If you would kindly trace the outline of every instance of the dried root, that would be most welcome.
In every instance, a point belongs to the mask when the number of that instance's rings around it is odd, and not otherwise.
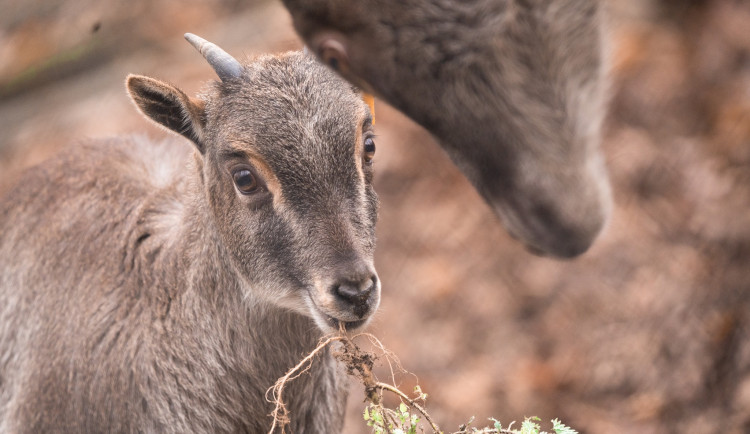
[[[404,405],[419,412],[429,423],[434,433],[441,432],[431,417],[418,401],[423,401],[426,396],[417,388],[418,393],[415,398],[411,398],[394,385],[378,381],[373,372],[374,363],[379,357],[372,353],[363,350],[353,342],[356,338],[366,337],[370,343],[381,351],[390,369],[392,379],[395,385],[395,376],[394,365],[401,373],[405,372],[394,354],[386,349],[382,343],[373,335],[368,333],[363,333],[350,337],[342,327],[338,335],[323,338],[316,348],[278,380],[266,393],[266,399],[276,405],[271,415],[274,420],[268,434],[272,434],[278,429],[284,434],[289,421],[288,412],[284,402],[283,393],[287,384],[309,370],[314,358],[329,345],[336,341],[341,343],[341,349],[333,352],[334,357],[345,365],[347,374],[355,378],[362,383],[365,389],[365,399],[369,404],[369,408],[376,411],[384,417],[391,426],[397,424],[400,416],[396,411],[385,408],[382,404],[382,395],[384,391],[392,393],[399,397]]]
[[[266,391],[266,400],[275,404],[275,408],[271,414],[273,422],[268,434],[273,434],[275,429],[279,426],[282,434],[286,433],[285,428],[289,424],[288,411],[283,400],[283,393],[287,384],[309,370],[311,366],[313,359],[332,342],[339,341],[346,339],[346,336],[333,336],[321,340],[317,347],[313,350],[301,361],[283,376],[277,380],[275,384]],[[268,398],[270,392],[272,399]]]
[[[337,335],[326,337],[301,361],[276,382],[266,393],[266,399],[276,405],[272,413],[273,421],[269,434],[273,434],[278,429],[284,434],[289,422],[288,412],[284,402],[283,393],[287,384],[309,370],[314,358],[334,342],[342,344],[333,353],[334,357],[345,365],[347,374],[357,379],[364,386],[366,407],[364,413],[365,420],[373,429],[376,434],[406,433],[410,434],[425,433],[424,429],[419,423],[422,417],[428,422],[433,434],[443,434],[441,430],[424,408],[424,402],[427,396],[418,385],[414,391],[416,396],[410,397],[396,386],[394,366],[402,373],[406,373],[393,353],[387,350],[376,337],[368,333],[358,334],[350,337],[342,327]],[[452,434],[545,434],[537,422],[539,418],[525,418],[520,430],[512,429],[512,424],[504,429],[498,420],[492,419],[493,427],[478,429],[469,426],[475,421],[473,417],[468,423],[460,426],[458,431]],[[373,373],[373,367],[379,356],[358,347],[353,340],[365,336],[375,348],[380,350],[388,363],[393,384],[380,382]],[[383,392],[390,392],[402,401],[397,409],[390,409],[383,405]],[[552,421],[554,434],[577,434],[576,431],[562,424],[558,419]]]

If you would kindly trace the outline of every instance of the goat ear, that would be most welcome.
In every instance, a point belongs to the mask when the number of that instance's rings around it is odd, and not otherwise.
[[[374,126],[375,122],[375,105],[374,96],[371,94],[366,92],[362,92],[361,96],[363,101],[367,104],[370,110],[372,118],[372,123]]]
[[[195,143],[201,153],[205,153],[203,138],[203,132],[205,125],[205,103],[201,100],[191,98],[179,89],[167,83],[146,76],[128,75],[126,82],[126,87],[131,98],[140,111],[148,118],[165,127],[184,136]]]

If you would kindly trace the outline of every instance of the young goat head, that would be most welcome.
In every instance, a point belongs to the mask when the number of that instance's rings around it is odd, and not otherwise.
[[[190,139],[198,149],[205,193],[222,243],[231,254],[233,265],[246,284],[247,298],[278,305],[311,317],[325,331],[337,329],[342,322],[348,330],[363,325],[378,307],[380,286],[373,264],[373,254],[378,201],[371,184],[374,147],[371,113],[356,91],[305,55],[293,54],[282,60],[267,56],[245,67],[214,44],[187,33],[186,38],[202,53],[221,78],[214,93],[219,97],[203,99],[190,98],[175,86],[147,77],[131,75],[127,80],[127,88],[135,104],[151,120]]]
[[[602,119],[604,93],[602,19],[597,0],[482,0],[467,2],[424,0],[383,0],[364,2],[341,0],[283,0],[294,18],[294,26],[314,53],[351,82],[378,95],[429,130],[501,218],[509,232],[527,244],[535,252],[570,258],[586,251],[608,220],[611,199],[605,168],[598,149]]]

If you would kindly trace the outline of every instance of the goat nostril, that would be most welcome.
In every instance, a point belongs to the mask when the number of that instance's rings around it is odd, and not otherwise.
[[[360,295],[360,291],[354,286],[347,283],[337,285],[336,290],[337,295],[344,299],[348,300],[352,300]]]
[[[375,277],[359,282],[345,281],[336,285],[335,290],[337,295],[346,300],[353,302],[360,298],[368,296],[375,286]]]
[[[369,310],[368,305],[371,295],[377,284],[376,276],[372,276],[358,282],[350,281],[343,281],[333,287],[335,294],[342,300],[354,306],[355,314],[361,317]]]
[[[536,256],[545,257],[549,256],[547,252],[540,248],[527,243],[524,244],[525,249]]]

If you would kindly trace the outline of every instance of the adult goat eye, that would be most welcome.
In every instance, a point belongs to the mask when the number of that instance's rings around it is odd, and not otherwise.
[[[233,172],[233,179],[236,186],[241,193],[246,194],[251,194],[258,190],[258,183],[255,177],[250,170],[246,169],[240,169]]]
[[[319,55],[323,62],[328,65],[333,69],[342,73],[346,73],[348,70],[348,62],[345,48],[340,42],[332,39],[330,39],[321,43],[319,50]]]
[[[364,159],[366,163],[370,163],[373,159],[375,154],[376,148],[374,140],[371,138],[366,138],[364,142]]]

